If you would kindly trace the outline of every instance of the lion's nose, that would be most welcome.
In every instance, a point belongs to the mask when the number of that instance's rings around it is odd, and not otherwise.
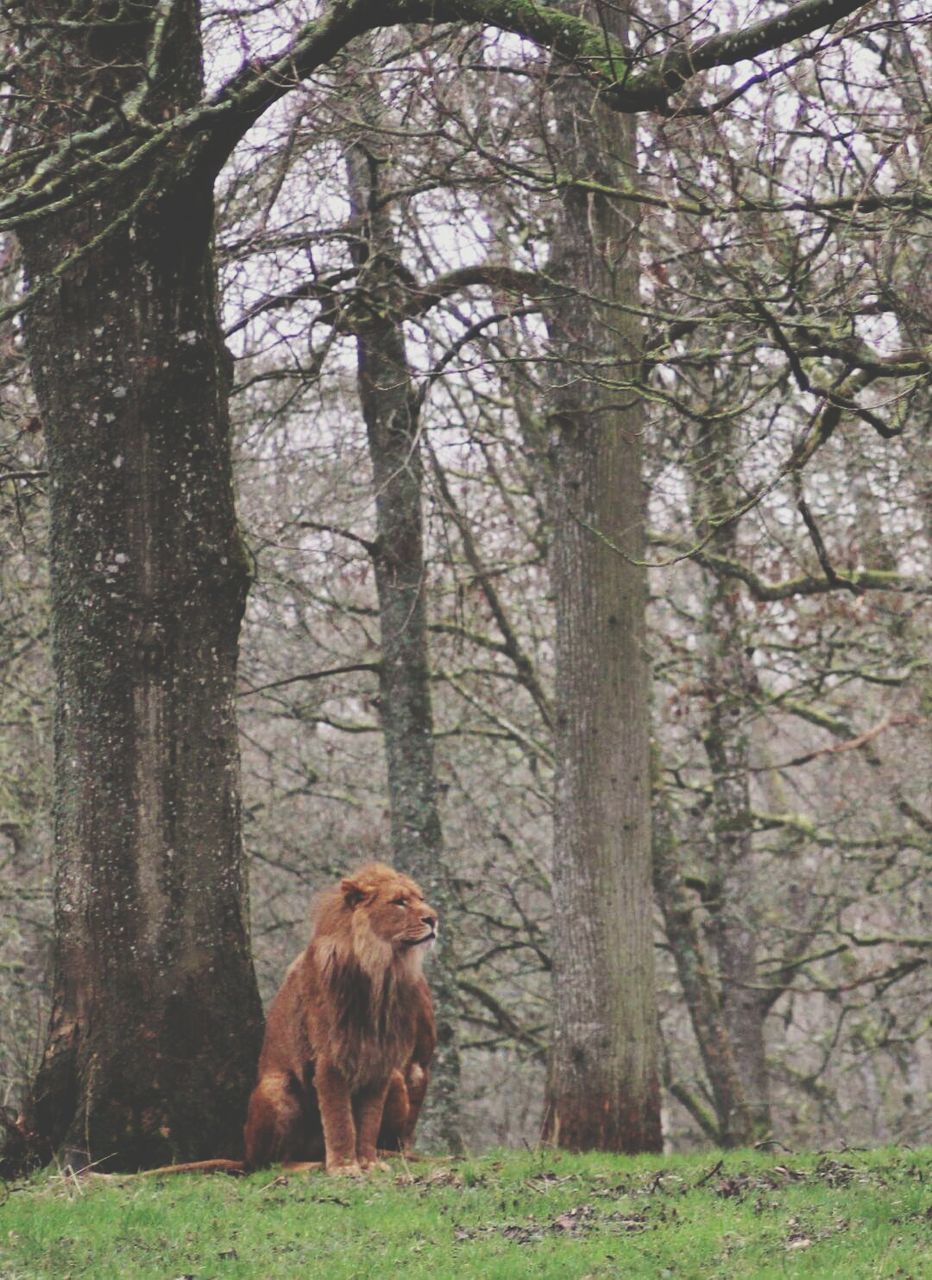
[[[434,913],[430,913],[422,916],[422,922],[433,930],[435,930],[438,922],[438,918]]]

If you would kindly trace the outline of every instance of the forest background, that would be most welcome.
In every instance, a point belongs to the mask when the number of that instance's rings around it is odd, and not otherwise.
[[[932,508],[928,373],[932,316],[930,22],[920,3],[865,5],[770,56],[683,77],[661,109],[610,118],[588,80],[520,37],[485,26],[415,26],[361,36],[268,108],[233,151],[218,180],[215,246],[228,351],[237,511],[250,579],[235,692],[242,766],[242,833],[250,864],[252,945],[264,997],[305,940],[311,891],[365,858],[429,863],[451,943],[436,969],[442,1015],[450,1024],[427,1141],[514,1145],[539,1136],[553,1026],[552,971],[586,913],[583,893],[567,914],[566,860],[552,857],[555,749],[575,682],[555,682],[559,625],[579,563],[559,563],[568,525],[627,579],[609,586],[634,605],[646,567],[645,641],[632,623],[601,652],[589,697],[610,707],[619,663],[650,693],[652,840],[655,950],[665,1139],[676,1146],[773,1136],[786,1144],[928,1142],[932,1128],[929,975],[929,566]],[[47,464],[17,313],[5,319],[0,350],[0,592],[0,1086],[7,1105],[20,1101],[42,1057],[51,997],[52,904],[53,804]],[[609,406],[621,412],[628,496],[617,528],[561,503],[559,479],[574,444],[595,456],[581,419]],[[281,45],[310,13],[283,5],[204,9],[207,89]],[[673,5],[623,14],[625,45],[644,61],[767,15],[767,6]],[[11,237],[3,248],[3,297],[15,311],[23,277],[22,252]],[[626,278],[581,279],[573,257],[611,261],[623,241]],[[386,652],[385,635],[410,635],[421,611],[429,655]],[[583,303],[594,303],[606,342],[573,344]],[[97,566],[104,592],[124,571],[117,559]],[[605,4],[588,12],[614,32],[621,11]],[[398,686],[420,718],[397,723]],[[13,158],[22,150],[22,120],[6,132]],[[7,13],[13,62],[21,17]],[[567,406],[567,391],[583,386],[590,401]]]

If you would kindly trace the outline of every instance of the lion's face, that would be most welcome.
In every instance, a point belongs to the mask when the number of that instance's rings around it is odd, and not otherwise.
[[[414,956],[428,949],[437,937],[438,921],[436,912],[424,901],[420,888],[413,880],[381,864],[369,864],[341,883],[344,904],[353,912],[353,930],[358,948],[366,949],[366,942],[376,941],[383,948],[390,948],[396,954]]]

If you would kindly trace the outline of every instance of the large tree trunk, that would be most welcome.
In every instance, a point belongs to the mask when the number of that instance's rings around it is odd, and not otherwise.
[[[626,308],[638,303],[638,250],[633,208],[586,189],[568,187],[563,196],[550,270],[559,294],[547,320],[556,364],[550,391],[553,543],[551,573],[557,613],[555,746],[557,766],[553,879],[554,1040],[544,1127],[544,1137],[565,1147],[635,1151],[658,1150],[661,1142],[652,923],[649,740],[649,675],[645,652],[646,580],[643,566],[642,401],[634,384],[640,373],[638,321]],[[608,114],[578,77],[565,72],[554,79],[555,145],[559,170],[612,187],[636,180],[633,121]],[[623,24],[617,12],[607,16],[623,39]],[[595,5],[585,5],[585,14],[597,19]]]
[[[46,217],[20,234],[32,300],[25,328],[34,386],[47,436],[50,493],[53,656],[57,688],[55,744],[55,941],[53,1006],[47,1041],[26,1118],[51,1150],[119,1169],[236,1152],[261,1036],[261,1011],[247,941],[246,879],[240,836],[237,741],[233,705],[238,636],[249,573],[235,522],[226,396],[227,360],[218,324],[211,246],[211,181],[183,175],[180,164],[169,180],[144,165],[112,181],[106,192]],[[149,27],[142,9],[140,25],[118,35],[73,33],[60,59],[45,59],[42,98],[50,103],[90,102],[100,115],[139,78]],[[152,106],[183,107],[201,92],[196,22],[176,11],[165,37],[171,83],[153,86]],[[81,263],[48,288],[55,271],[77,246],[90,246]],[[70,120],[49,106],[44,126],[64,132]]]
[[[404,296],[393,227],[380,190],[386,140],[377,133],[382,108],[375,90],[356,93],[356,107],[362,124],[346,154],[350,202],[356,234],[354,256],[358,267],[357,348],[359,397],[367,429],[375,498],[377,536],[372,553],[377,588],[381,636],[379,691],[390,806],[392,855],[395,864],[416,878],[444,920],[450,918],[451,896],[446,872],[436,777],[428,651],[422,511],[423,474],[416,389],[409,371],[400,304]],[[462,1148],[459,1120],[459,1057],[455,1034],[456,974],[449,928],[442,928],[430,979],[434,995],[438,1042],[432,1074],[428,1116],[445,1148],[456,1151]]]

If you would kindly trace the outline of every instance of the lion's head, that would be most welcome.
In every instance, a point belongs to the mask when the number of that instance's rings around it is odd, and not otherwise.
[[[354,960],[366,973],[375,974],[391,965],[413,973],[419,972],[423,954],[437,937],[438,921],[436,912],[426,904],[419,886],[410,878],[381,863],[370,863],[360,868],[321,896],[316,909],[313,943],[321,962]]]

